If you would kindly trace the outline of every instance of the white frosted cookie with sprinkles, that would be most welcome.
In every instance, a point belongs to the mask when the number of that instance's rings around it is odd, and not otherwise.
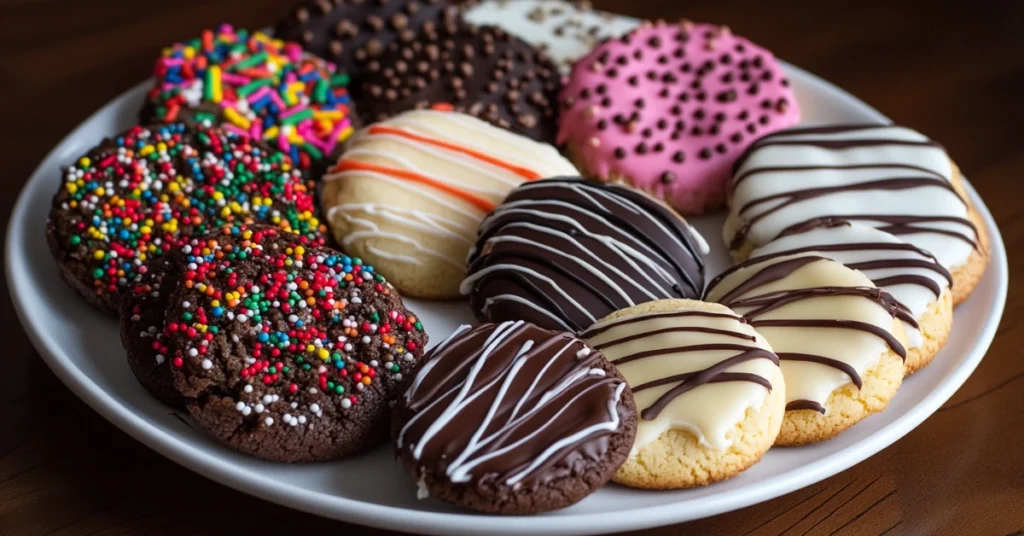
[[[744,317],[749,324],[766,339],[778,356],[786,385],[786,413],[776,445],[799,445],[827,440],[886,407],[903,382],[906,341],[902,322],[913,320],[912,314],[889,294],[877,288],[864,274],[813,253],[781,257],[752,259],[729,269],[709,284],[704,299],[725,305]]]
[[[908,341],[906,365],[908,375],[929,364],[946,342],[952,327],[953,311],[951,285],[953,280],[951,275],[933,255],[888,233],[878,229],[841,220],[822,220],[796,232],[783,236],[752,252],[751,259],[764,259],[803,253],[811,253],[830,258],[864,274],[877,286],[889,293],[912,313],[914,319],[903,322]]]
[[[409,296],[433,299],[453,299],[459,297],[459,284],[467,272],[466,256],[475,239],[479,222],[502,201],[510,190],[522,183],[549,177],[577,174],[576,169],[551,146],[512,133],[465,114],[438,110],[409,111],[358,132],[337,164],[325,177],[321,203],[334,236],[344,251],[376,265],[402,293]]]
[[[640,23],[636,19],[593,10],[590,1],[538,0],[484,0],[471,6],[464,14],[464,19],[473,24],[484,25],[498,25],[548,54],[564,74],[568,72],[573,63],[588,53],[602,40],[620,36],[636,28]]]
[[[736,475],[756,463],[775,442],[785,414],[785,386],[778,359],[769,344],[744,319],[723,305],[692,300],[660,300],[617,311],[583,333],[589,344],[608,358],[625,378],[633,392],[639,414],[636,439],[630,454],[612,480],[628,486],[649,489],[680,489],[709,484]]]
[[[723,235],[737,261],[745,259],[753,249],[822,218],[841,219],[881,229],[934,255],[953,276],[953,300],[956,305],[967,299],[984,272],[988,259],[988,238],[983,224],[964,194],[961,173],[942,146],[910,128],[892,125],[828,125],[787,129],[759,139],[737,163],[728,189],[730,212]]]

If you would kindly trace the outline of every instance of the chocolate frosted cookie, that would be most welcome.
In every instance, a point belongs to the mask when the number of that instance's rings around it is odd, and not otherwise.
[[[482,223],[475,248],[471,250],[469,274],[460,287],[479,317],[487,321],[526,320],[547,328],[578,332],[617,310],[657,299],[698,298],[703,289],[706,244],[697,232],[667,206],[638,191],[616,185],[607,185],[575,178],[561,178],[533,182],[518,187]]]
[[[341,71],[356,77],[360,76],[368,61],[378,57],[391,42],[411,42],[421,29],[432,27],[442,20],[447,11],[455,10],[444,0],[306,0],[297,4],[286,17],[277,23],[274,34],[277,38],[300,43],[307,51],[335,62]]]
[[[167,255],[151,260],[139,268],[139,273],[122,295],[120,315],[120,330],[122,344],[126,351],[128,364],[140,384],[156,398],[173,409],[185,409],[185,399],[175,388],[168,361],[171,351],[165,325],[165,314],[172,292],[176,289],[185,265],[178,252],[174,251]]]
[[[366,451],[388,437],[389,406],[406,371],[418,360],[428,338],[417,318],[404,307],[398,293],[371,267],[335,251],[310,244],[307,240],[266,227],[227,227],[218,234],[191,240],[182,250],[185,264],[181,279],[167,306],[165,332],[175,387],[187,400],[188,411],[201,428],[227,446],[264,459],[290,462],[325,460]]]
[[[315,203],[299,172],[287,156],[237,134],[214,128],[177,123],[150,127],[136,126],[99,144],[63,171],[63,181],[54,197],[46,229],[47,241],[64,281],[94,306],[109,314],[118,314],[121,294],[146,262],[180,246],[191,236],[202,235],[228,223],[264,223],[321,240],[326,229],[315,216]]]
[[[576,503],[608,481],[628,455],[636,432],[636,407],[624,380],[603,356],[570,333],[548,331],[521,321],[460,328],[425,357],[395,409],[393,428],[398,455],[419,488],[420,498],[429,496],[481,512],[504,514],[528,514],[562,508]]]
[[[448,18],[440,26],[427,28],[412,42],[393,42],[379,59],[369,63],[365,72],[359,104],[362,116],[366,121],[380,121],[406,110],[426,108],[437,104],[478,117],[498,126],[546,143],[553,143],[556,132],[557,95],[560,88],[559,70],[546,55],[519,39],[496,27],[467,25],[456,18]]]

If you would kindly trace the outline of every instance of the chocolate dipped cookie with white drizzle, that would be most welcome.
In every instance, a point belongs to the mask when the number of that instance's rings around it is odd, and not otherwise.
[[[429,496],[481,512],[504,514],[528,514],[561,508],[574,504],[607,482],[628,454],[636,433],[636,409],[631,392],[613,365],[574,334],[544,330],[523,321],[462,327],[428,353],[396,405],[392,429],[399,458],[419,487],[419,497]]]
[[[752,250],[821,218],[836,218],[881,229],[934,255],[953,276],[953,299],[956,304],[966,300],[984,272],[988,259],[988,235],[965,193],[960,172],[941,145],[914,130],[894,125],[828,125],[794,128],[769,135],[756,142],[737,163],[729,188],[730,214],[724,228],[724,238],[737,261],[747,258]]]
[[[547,328],[579,332],[616,310],[659,299],[697,298],[703,290],[705,242],[689,224],[664,204],[640,192],[620,185],[608,185],[576,178],[558,178],[521,185],[482,222],[476,245],[469,255],[469,274],[460,287],[463,294],[469,295],[473,309],[485,321],[526,320]]]
[[[885,408],[902,383],[906,350],[903,322],[912,321],[913,315],[889,294],[878,288],[863,274],[824,257],[808,254],[752,259],[729,269],[709,284],[704,299],[725,305],[740,314],[767,340],[778,356],[786,385],[787,412],[776,445],[796,445],[822,441],[835,436],[872,414]]]

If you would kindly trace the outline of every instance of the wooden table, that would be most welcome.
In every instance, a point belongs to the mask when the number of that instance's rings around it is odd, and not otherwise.
[[[1024,148],[1024,2],[1009,0],[964,3],[956,9],[944,9],[933,1],[843,3],[802,0],[784,8],[777,2],[709,0],[595,0],[596,6],[642,17],[687,18],[721,23],[866,100],[900,123],[913,126],[945,144],[986,201],[1003,231],[1015,274],[1024,262],[1024,206],[1021,202]],[[65,389],[34,352],[18,324],[3,281],[0,378],[0,534],[253,533],[388,533],[355,527],[292,511],[217,485],[159,456],[106,422]],[[941,410],[905,438],[860,465],[816,485],[760,505],[702,521],[644,532],[651,535],[708,534],[1024,534],[1024,335],[1017,334],[1024,292],[1012,284],[1005,317],[988,356],[963,388]],[[123,0],[6,0],[0,4],[0,146],[5,164],[0,199],[3,228],[21,185],[47,151],[73,127],[114,96],[146,77],[160,47],[224,20],[249,28],[268,25],[287,8],[287,0],[188,0],[176,2],[138,2]]]

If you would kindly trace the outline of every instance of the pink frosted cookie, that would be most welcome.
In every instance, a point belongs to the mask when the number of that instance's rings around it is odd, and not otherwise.
[[[605,181],[621,180],[661,198],[685,214],[697,214],[719,207],[724,201],[724,188],[734,162],[752,142],[764,135],[794,125],[800,120],[798,106],[785,74],[770,52],[730,33],[728,27],[682,21],[678,24],[648,23],[621,38],[607,41],[576,63],[560,97],[561,110],[558,142],[566,145],[578,167]]]

